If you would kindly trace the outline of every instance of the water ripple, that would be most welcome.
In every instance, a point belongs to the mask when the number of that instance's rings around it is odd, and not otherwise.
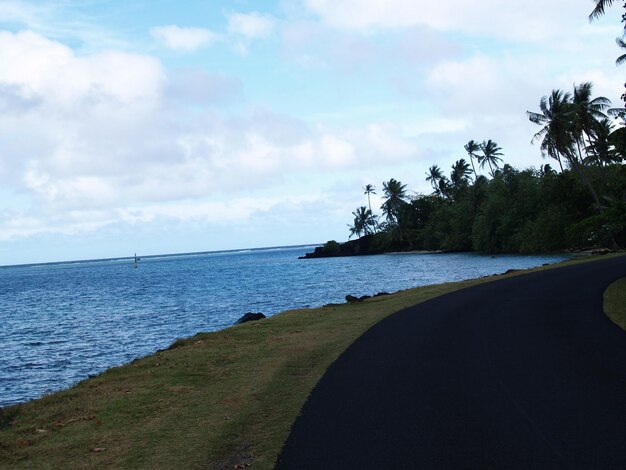
[[[168,346],[177,338],[190,336],[199,331],[212,331],[232,325],[243,313],[257,310],[269,315],[288,309],[320,306],[327,303],[342,302],[346,294],[362,295],[385,291],[389,292],[416,286],[471,278],[558,261],[564,257],[483,256],[468,254],[433,255],[410,254],[312,260],[297,260],[307,249],[295,248],[144,258],[137,270],[129,260],[111,260],[4,268],[0,269],[0,372],[0,406],[25,401],[68,386],[89,376]]]

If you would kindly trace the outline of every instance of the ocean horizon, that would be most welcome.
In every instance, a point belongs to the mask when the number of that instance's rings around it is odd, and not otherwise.
[[[324,245],[321,243],[318,244],[305,244],[263,247],[214,250],[190,252],[183,252],[156,254],[135,254],[131,256],[123,256],[104,258],[95,258],[68,260],[35,262],[10,264],[6,265],[0,265],[0,269],[4,268],[25,267],[51,265],[96,262],[119,261],[126,260],[134,260],[135,256],[145,259],[164,257],[176,257],[211,254],[249,252],[254,251],[299,248],[313,248]]]
[[[132,257],[28,264],[0,267],[0,320],[4,326],[0,335],[0,407],[22,402],[65,388],[92,375],[167,347],[177,339],[191,336],[199,332],[215,331],[231,326],[246,312],[260,312],[270,316],[286,310],[318,307],[330,303],[343,303],[347,294],[358,296],[397,291],[417,286],[470,279],[565,260],[567,255],[522,256],[518,255],[483,255],[472,253],[429,254],[407,253],[341,258],[297,259],[318,245],[289,246],[141,256],[136,269]]]

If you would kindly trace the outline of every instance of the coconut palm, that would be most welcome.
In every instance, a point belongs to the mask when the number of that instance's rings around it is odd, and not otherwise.
[[[560,90],[552,90],[551,95],[542,97],[540,101],[540,113],[527,111],[527,115],[530,121],[536,124],[543,126],[541,130],[536,133],[531,141],[532,144],[541,139],[541,143],[540,147],[542,156],[556,159],[562,172],[563,168],[562,160],[571,149],[571,139],[569,135],[569,131],[570,121],[568,115],[570,111],[571,94]]]
[[[469,163],[467,163],[465,159],[459,159],[452,167],[452,171],[450,175],[450,179],[451,185],[453,192],[454,197],[456,197],[460,191],[468,185],[469,176],[472,172]]]
[[[430,182],[435,192],[436,192],[438,188],[439,180],[442,178],[443,174],[442,170],[436,165],[432,165],[429,170],[426,174],[427,175],[426,180]]]
[[[490,169],[491,176],[494,177],[495,173],[494,166],[496,170],[498,167],[498,162],[501,162],[502,160],[499,156],[503,155],[500,151],[502,150],[495,142],[490,139],[488,141],[484,141],[480,146],[480,150],[482,151],[483,155],[480,156],[480,165],[482,169],[487,162]]]
[[[615,162],[614,157],[614,152],[612,148],[609,139],[610,134],[613,132],[613,124],[611,120],[606,118],[595,123],[594,135],[595,137],[593,143],[589,143],[585,148],[586,157],[586,161],[593,162],[601,168],[611,163]]]
[[[571,105],[570,116],[573,136],[576,143],[581,162],[583,158],[582,152],[582,148],[591,143],[596,139],[595,132],[597,128],[597,123],[607,117],[604,111],[610,107],[610,100],[604,97],[600,97],[592,98],[592,91],[593,85],[589,82],[585,82],[574,86]]]
[[[576,104],[574,104],[572,95],[558,90],[553,90],[550,97],[543,96],[540,102],[541,113],[527,112],[529,119],[534,123],[545,126],[533,137],[532,142],[543,137],[541,145],[542,155],[547,155],[558,160],[562,169],[561,158],[565,158],[589,190],[599,211],[603,210],[596,192],[585,174],[583,167],[583,159],[581,145],[586,126],[594,120],[599,108],[606,106],[602,99],[596,102],[590,98],[590,83],[575,87],[575,93],[577,93]]]
[[[437,187],[434,194],[441,196],[445,198],[449,198],[451,193],[452,186],[450,181],[444,174],[438,181]]]
[[[389,224],[396,225],[398,221],[398,216],[402,207],[406,202],[407,195],[406,194],[406,185],[392,178],[388,182],[384,182],[383,185],[384,201],[381,207],[383,213],[386,217]]]
[[[372,184],[368,184],[363,188],[364,190],[364,194],[367,195],[368,201],[368,206],[371,213],[371,206],[370,195],[372,194],[376,194],[375,189],[375,188]]]
[[[362,233],[365,235],[370,235],[368,234],[374,233],[374,228],[376,225],[376,221],[375,217],[372,213],[366,206],[361,206],[351,213],[354,217],[353,225],[348,227],[350,227],[350,236],[355,235],[360,238]]]
[[[476,158],[478,162],[478,157],[477,153],[480,149],[480,145],[476,142],[474,140],[470,140],[464,147],[470,158],[470,160],[474,174],[475,178],[475,180],[477,179],[477,175],[474,164],[474,158],[475,160]]]

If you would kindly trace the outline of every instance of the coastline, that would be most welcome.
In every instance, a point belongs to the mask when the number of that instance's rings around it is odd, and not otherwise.
[[[374,323],[402,308],[453,290],[509,276],[524,275],[525,270],[498,276],[404,290],[385,297],[370,299],[358,304],[344,304],[314,309],[286,311],[265,320],[241,325],[176,341],[170,348],[106,371],[71,388],[19,405],[3,409],[0,415],[0,460],[13,468],[62,466],[71,461],[78,468],[127,466],[131,462],[140,467],[166,468],[193,466],[207,458],[217,468],[232,468],[236,464],[253,462],[262,468],[271,467],[290,426],[311,389],[326,369],[343,350]],[[563,263],[533,269],[551,269]]]
[[[7,327],[0,332],[0,344],[7,345],[2,350],[5,361],[0,366],[5,386],[0,396],[0,406],[24,401],[71,385],[88,376],[167,347],[177,338],[187,337],[198,331],[214,331],[230,326],[247,312],[260,312],[268,316],[290,309],[321,306],[330,303],[343,303],[346,295],[361,297],[381,292],[392,292],[416,286],[456,281],[534,266],[565,258],[561,256],[537,257],[478,257],[461,254],[384,256],[367,259],[336,259],[317,264],[296,259],[307,249],[285,249],[178,257],[144,258],[137,269],[128,261],[64,265],[0,271],[4,286],[4,310],[16,312]],[[41,301],[33,302],[31,291],[20,286],[38,286],[36,297]],[[37,323],[39,328],[21,331],[20,324]]]

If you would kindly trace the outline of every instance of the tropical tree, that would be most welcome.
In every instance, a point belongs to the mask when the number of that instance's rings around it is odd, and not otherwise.
[[[469,176],[472,172],[469,163],[467,163],[465,159],[459,159],[452,167],[452,171],[450,177],[450,181],[455,200],[457,198],[462,190],[468,186]]]
[[[592,85],[588,82],[574,87],[574,95],[557,90],[553,90],[550,97],[542,97],[540,104],[541,113],[526,112],[531,122],[544,126],[533,138],[532,142],[543,137],[541,146],[542,154],[547,154],[561,162],[561,157],[565,158],[573,169],[581,179],[591,194],[598,210],[603,210],[597,193],[584,171],[585,158],[582,151],[585,146],[585,137],[590,145],[595,137],[594,131],[598,121],[601,117],[606,117],[603,112],[608,106],[609,102],[606,98],[601,97],[593,99],[591,95]]]
[[[498,156],[504,155],[499,151],[503,150],[496,144],[496,142],[489,139],[488,141],[484,141],[480,146],[480,150],[482,151],[482,155],[480,157],[480,165],[482,169],[487,162],[490,169],[491,176],[495,178],[495,173],[494,166],[497,170],[498,166],[498,162],[500,162],[503,160]]]
[[[470,158],[470,160],[474,174],[475,180],[477,179],[477,175],[474,164],[474,158],[478,161],[478,157],[477,153],[480,149],[480,145],[476,142],[474,140],[470,140],[464,147]]]
[[[372,194],[376,194],[375,189],[375,188],[372,184],[368,184],[363,188],[364,190],[364,194],[367,195],[368,201],[368,206],[371,213],[371,206],[370,195]]]
[[[354,217],[353,225],[348,227],[350,227],[350,236],[355,235],[360,238],[361,234],[368,235],[374,233],[376,225],[376,218],[368,208],[364,206],[361,206],[351,213]]]
[[[387,182],[383,182],[384,201],[381,207],[383,214],[386,218],[388,223],[392,225],[397,225],[398,217],[403,206],[406,202],[407,197],[406,192],[406,185],[392,178]]]
[[[427,173],[426,181],[430,182],[430,183],[433,188],[436,193],[438,189],[439,180],[443,177],[443,173],[438,165],[432,165]]]
[[[604,119],[597,121],[594,126],[594,141],[585,147],[586,158],[585,163],[590,162],[594,163],[602,169],[603,167],[612,163],[618,162],[621,160],[617,157],[610,140],[610,136],[613,131],[613,124],[611,120],[605,117]]]
[[[450,181],[444,174],[438,181],[437,187],[435,191],[436,195],[446,198],[450,198],[451,188],[452,186]]]
[[[568,114],[570,110],[571,94],[560,90],[552,90],[551,95],[542,97],[539,105],[540,111],[539,113],[527,111],[527,115],[530,121],[536,124],[543,126],[541,130],[536,133],[531,141],[532,144],[541,139],[540,149],[543,157],[547,156],[558,161],[561,171],[563,170],[562,158],[566,158],[567,153],[571,150],[571,139],[569,135],[569,130],[570,122]]]
[[[584,82],[579,85],[575,85],[570,108],[571,131],[575,140],[581,162],[583,158],[582,149],[587,145],[591,145],[596,138],[597,123],[607,117],[604,111],[610,107],[610,100],[604,97],[600,97],[592,98],[592,91],[593,85],[589,82]]]
[[[550,175],[555,175],[556,173],[552,168],[550,164],[546,164],[541,166],[538,172],[539,177],[544,177]]]

